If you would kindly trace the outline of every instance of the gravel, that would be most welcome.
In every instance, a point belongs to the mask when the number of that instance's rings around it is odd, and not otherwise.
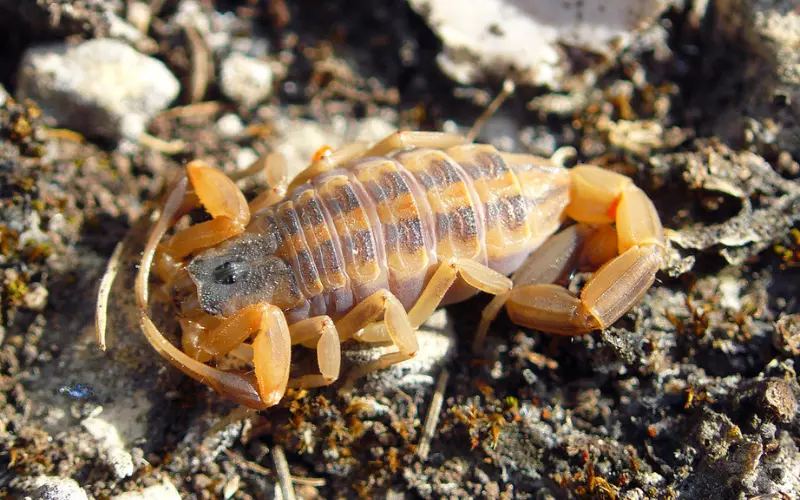
[[[51,44],[32,47],[26,52],[20,64],[16,95],[18,99],[34,99],[44,112],[55,120],[57,126],[71,128],[83,134],[115,140],[124,138],[136,142],[146,129],[151,118],[166,107],[177,97],[180,87],[178,81],[162,62],[144,55],[122,42],[107,39],[85,41],[75,46],[64,44]]]
[[[602,61],[612,60],[620,51],[624,50],[642,27],[654,22],[669,3],[662,0],[608,2],[595,0],[578,2],[543,0],[486,0],[467,9],[460,0],[409,0],[410,5],[423,16],[442,41],[444,50],[437,57],[440,68],[450,77],[463,84],[474,83],[485,79],[489,76],[502,78],[511,77],[519,83],[547,86],[554,90],[578,88],[592,84],[594,80],[592,73],[585,70],[587,66],[603,66]]]
[[[269,62],[234,52],[224,59],[221,65],[219,78],[222,92],[227,98],[247,108],[251,108],[268,98],[272,92],[274,76]]]

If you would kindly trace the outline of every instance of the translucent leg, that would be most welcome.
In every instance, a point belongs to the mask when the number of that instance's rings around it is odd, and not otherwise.
[[[300,321],[290,326],[291,341],[293,345],[306,343],[310,341],[316,342],[317,357],[320,374],[305,375],[298,378],[289,380],[289,388],[308,388],[329,385],[339,378],[341,358],[339,335],[333,322],[328,316],[319,316]]]
[[[512,286],[511,280],[505,276],[483,265],[467,259],[460,259],[452,258],[442,263],[430,279],[417,301],[408,313],[411,324],[414,329],[418,328],[431,316],[459,275],[470,285],[481,291],[495,295],[508,293]],[[372,323],[365,328],[360,336],[377,340],[386,337],[384,323]]]
[[[307,168],[293,179],[289,186],[290,191],[307,182],[311,179],[317,176],[330,171],[358,157],[363,155],[368,148],[368,144],[361,142],[357,142],[348,145],[334,152],[324,155],[319,159],[315,161]]]
[[[417,354],[418,346],[415,332],[410,322],[408,314],[398,299],[387,290],[379,290],[360,303],[335,324],[342,341],[352,338],[356,338],[363,342],[382,342],[389,341],[397,347],[398,351],[386,354],[376,360],[356,368],[348,374],[345,384],[345,389],[351,387],[354,380],[368,374],[382,369],[393,364],[407,360]],[[372,338],[356,336],[359,331],[366,326],[378,320],[382,316],[386,327],[386,338]]]
[[[288,175],[286,162],[282,155],[276,152],[272,152],[260,158],[256,161],[247,169],[237,174],[231,175],[231,178],[236,181],[250,176],[257,175],[263,172],[266,180],[267,187],[249,203],[249,209],[251,214],[255,213],[265,208],[272,206],[285,198],[288,187]]]
[[[467,139],[460,135],[440,132],[418,131],[399,131],[392,134],[374,146],[365,153],[364,156],[383,156],[395,150],[411,147],[420,148],[430,148],[443,149],[467,143]]]

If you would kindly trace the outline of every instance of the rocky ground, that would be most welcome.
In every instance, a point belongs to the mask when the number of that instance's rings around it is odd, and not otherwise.
[[[799,388],[793,362],[800,352],[800,139],[800,14],[792,1],[555,2],[492,0],[473,18],[447,0],[316,1],[108,0],[0,0],[0,497],[17,498],[419,498],[625,498],[784,499],[800,497]],[[271,151],[281,151],[296,174],[322,145],[339,146],[353,140],[377,140],[398,128],[467,132],[508,77],[518,90],[485,125],[478,140],[509,150],[548,156],[564,145],[576,148],[579,159],[629,175],[653,198],[672,247],[655,286],[631,312],[606,331],[576,338],[557,337],[514,326],[501,314],[479,360],[468,349],[485,296],[438,312],[423,330],[419,359],[368,379],[347,396],[334,388],[289,393],[280,406],[238,421],[233,405],[167,366],[139,334],[132,294],[133,277],[149,204],[186,161],[200,157],[232,173]],[[94,342],[94,307],[98,284],[113,249],[128,234],[129,239],[109,305],[109,349],[102,353]],[[436,399],[444,400],[429,444],[422,429]],[[351,365],[375,352],[347,352]]]

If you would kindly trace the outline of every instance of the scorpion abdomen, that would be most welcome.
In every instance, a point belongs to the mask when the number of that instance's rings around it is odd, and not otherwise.
[[[513,272],[533,249],[560,226],[560,214],[569,201],[569,178],[566,170],[543,161],[541,165],[513,162],[513,155],[502,155],[491,146],[465,145],[444,150],[430,149],[410,149],[379,157],[365,157],[313,179],[290,194],[285,201],[254,215],[247,232],[273,232],[281,240],[278,253],[293,268],[297,305],[285,311],[289,323],[324,314],[337,319],[376,290],[389,289],[408,310],[413,306],[438,264],[451,257],[473,260],[505,274]],[[474,289],[459,281],[446,294],[445,303],[457,302],[475,293]]]

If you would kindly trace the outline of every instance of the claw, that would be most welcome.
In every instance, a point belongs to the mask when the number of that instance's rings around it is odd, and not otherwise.
[[[229,177],[219,170],[198,161],[193,161],[186,166],[187,175],[201,203],[209,214],[213,217],[227,217],[243,229],[249,221],[250,215],[247,201],[241,191]]]
[[[175,234],[169,241],[164,251],[174,260],[181,260],[195,251],[213,246],[243,232],[250,219],[250,212],[247,201],[235,183],[222,172],[199,161],[193,161],[187,165],[185,170],[200,203],[214,219],[197,224]]]
[[[629,178],[592,166],[579,166],[571,170],[571,201],[566,210],[567,215],[580,223],[554,236],[533,253],[514,275],[514,289],[503,299],[511,320],[518,324],[557,334],[575,335],[610,326],[640,300],[653,283],[664,256],[665,238],[659,217],[651,201]],[[598,268],[578,297],[560,285],[579,267]],[[484,315],[481,325],[483,332],[502,306],[496,303]],[[609,227],[609,223],[616,223],[616,229]]]
[[[149,235],[135,282],[135,296],[139,311],[142,330],[151,345],[157,352],[185,374],[213,388],[218,392],[248,407],[260,410],[267,407],[258,391],[255,376],[248,374],[222,371],[204,364],[190,357],[167,340],[155,325],[148,313],[149,280],[155,252],[159,242],[170,226],[172,221],[180,211],[187,192],[187,177],[182,177],[175,185],[168,196],[161,215]]]

